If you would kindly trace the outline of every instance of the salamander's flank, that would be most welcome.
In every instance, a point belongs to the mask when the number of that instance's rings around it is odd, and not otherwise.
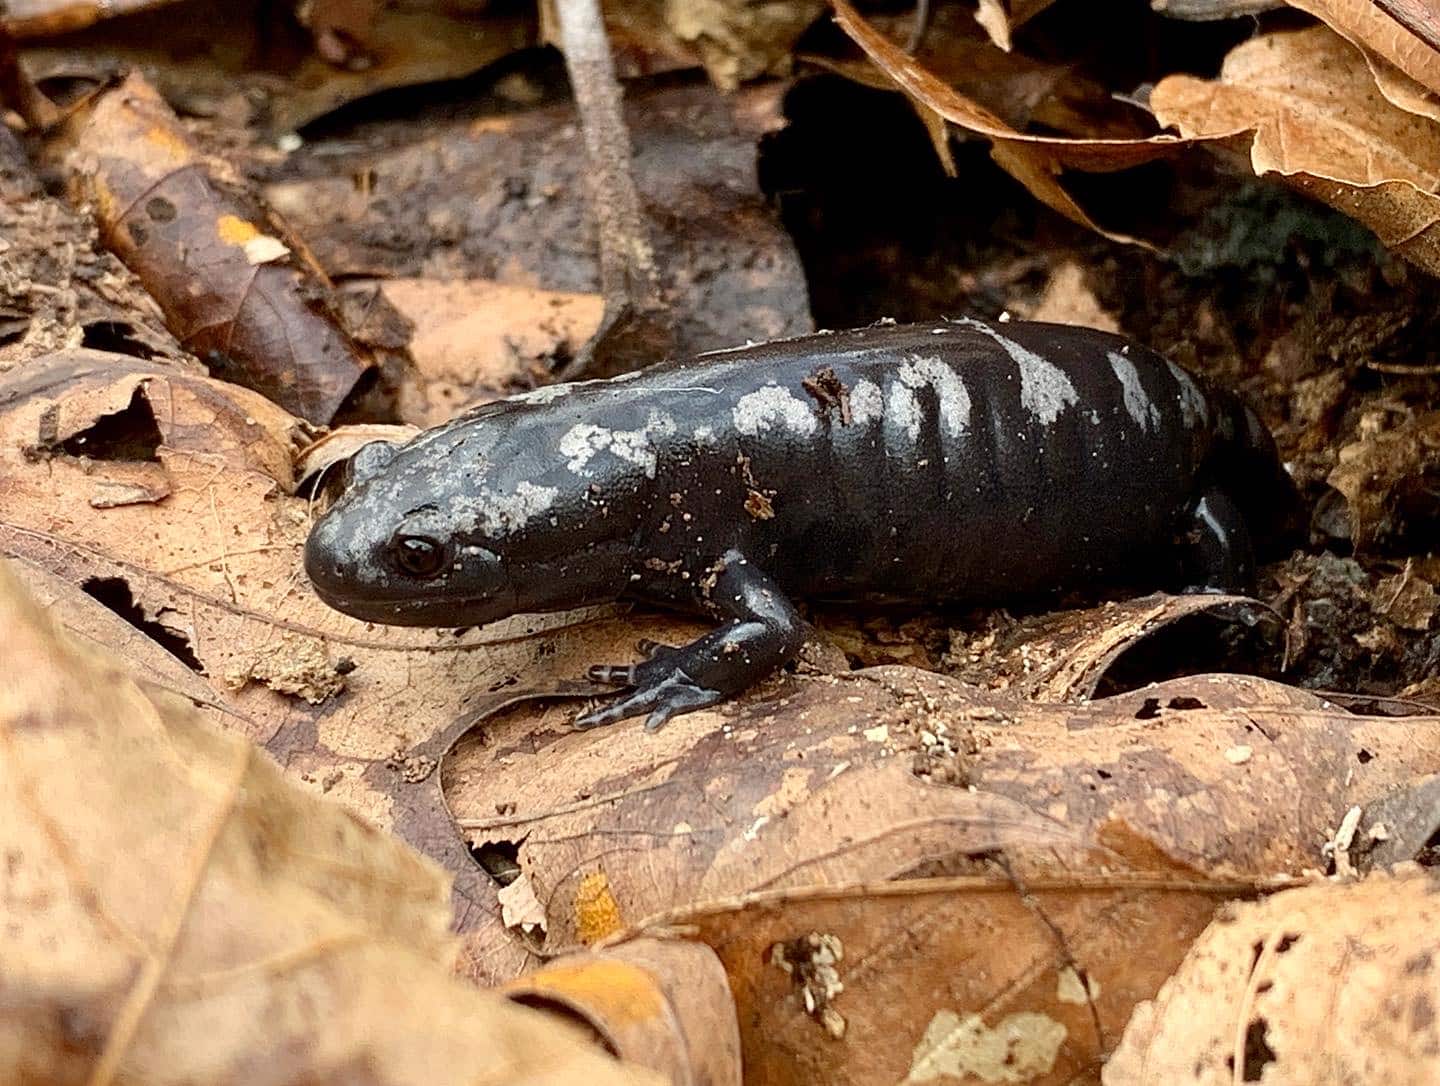
[[[306,569],[322,599],[356,617],[395,624],[459,626],[625,598],[708,613],[719,623],[713,632],[683,647],[648,646],[640,663],[592,668],[594,677],[630,688],[618,700],[579,721],[588,726],[646,714],[648,726],[739,693],[798,653],[804,628],[792,601],[799,597],[988,602],[1114,581],[1205,590],[1247,591],[1254,572],[1254,542],[1278,539],[1297,500],[1264,426],[1238,400],[1120,337],[1083,328],[965,320],[907,327],[885,326],[716,352],[616,379],[543,389],[482,408],[401,446],[367,445],[351,462],[351,487],[314,528],[306,550]]]

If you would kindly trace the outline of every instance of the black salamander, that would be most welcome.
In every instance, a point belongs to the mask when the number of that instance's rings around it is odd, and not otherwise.
[[[804,635],[792,598],[989,602],[1112,581],[1233,592],[1251,588],[1255,540],[1277,538],[1295,505],[1295,491],[1261,422],[1231,394],[1212,389],[1156,354],[1110,334],[1067,326],[961,320],[926,325],[874,327],[714,352],[611,380],[549,386],[480,408],[402,445],[370,444],[351,458],[349,486],[308,537],[306,571],[329,605],[361,619],[401,625],[460,626],[626,598],[707,613],[720,623],[714,631],[681,648],[644,644],[639,664],[591,668],[591,678],[630,688],[621,698],[576,721],[586,727],[648,713],[647,727],[735,695],[796,656]]]

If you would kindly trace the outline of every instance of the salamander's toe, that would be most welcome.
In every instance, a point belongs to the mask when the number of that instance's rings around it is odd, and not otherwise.
[[[646,731],[655,731],[675,716],[717,703],[724,697],[720,692],[700,687],[681,670],[672,667],[665,676],[652,683],[645,683],[642,677],[637,688],[605,706],[580,716],[574,721],[576,728],[585,729],[607,725],[636,716],[646,715]],[[592,669],[592,678],[597,669]]]

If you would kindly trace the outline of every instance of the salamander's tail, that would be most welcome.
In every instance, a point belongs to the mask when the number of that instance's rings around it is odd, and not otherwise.
[[[1235,395],[1221,396],[1218,445],[1216,451],[1216,475],[1241,508],[1261,558],[1278,557],[1303,544],[1308,523],[1307,512],[1295,482],[1281,460],[1272,435],[1256,413]]]

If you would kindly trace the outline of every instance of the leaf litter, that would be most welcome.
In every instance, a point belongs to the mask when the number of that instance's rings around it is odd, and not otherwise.
[[[297,570],[306,529],[340,462],[360,444],[601,362],[593,347],[611,325],[575,113],[547,92],[544,66],[497,78],[490,114],[321,128],[277,151],[274,136],[344,100],[442,71],[393,43],[385,4],[316,4],[299,20],[300,60],[251,83],[239,49],[166,56],[142,27],[186,6],[71,7],[110,34],[109,56],[81,34],[26,49],[31,67],[90,86],[69,125],[105,104],[115,60],[143,54],[189,162],[256,228],[231,246],[247,269],[312,262],[345,349],[379,361],[363,423],[324,434],[226,378],[165,306],[164,289],[97,250],[95,231],[26,172],[25,150],[4,143],[6,242],[22,258],[0,301],[2,546],[14,569],[78,637],[121,650],[146,683],[270,752],[286,777],[426,852],[450,874],[460,973],[583,1020],[611,1049],[683,1081],[879,1081],[1152,1082],[1162,1066],[1233,1080],[1330,1081],[1313,1062],[1342,1044],[1352,1065],[1418,1081],[1429,1075],[1422,952],[1425,924],[1432,833],[1440,644],[1436,641],[1434,339],[1418,306],[1432,269],[1436,55],[1423,23],[1371,4],[1297,3],[1325,25],[1269,13],[1253,35],[1136,15],[1162,62],[1153,72],[1064,48],[1067,4],[949,5],[922,21],[837,4],[841,27],[879,67],[836,54],[798,24],[726,5],[606,18],[624,41],[620,71],[669,70],[676,83],[633,88],[627,113],[640,191],[682,351],[804,329],[831,273],[804,240],[808,196],[782,175],[783,143],[807,123],[789,84],[748,87],[723,100],[677,75],[698,62],[725,87],[810,56],[865,88],[901,86],[979,222],[998,191],[1008,207],[953,269],[862,304],[1023,315],[1121,328],[1257,398],[1315,509],[1310,548],[1267,570],[1261,599],[1067,600],[1052,612],[873,615],[821,608],[801,663],[733,705],[679,719],[657,735],[572,732],[586,662],[627,654],[637,635],[674,643],[698,629],[686,619],[604,608],[462,632],[370,628],[321,607]],[[500,14],[455,72],[484,66],[528,34]],[[34,0],[8,28],[59,35],[61,7]],[[1060,217],[1033,210],[1016,188],[995,188],[969,138]],[[1387,965],[1335,972],[1336,947],[1363,946]],[[1171,197],[1160,230],[1137,215],[1157,192]],[[57,269],[41,240],[50,223],[66,232]],[[459,5],[422,16],[459,26],[474,15]],[[858,122],[848,142],[883,140]],[[1353,1018],[1320,1014],[1342,998]]]

